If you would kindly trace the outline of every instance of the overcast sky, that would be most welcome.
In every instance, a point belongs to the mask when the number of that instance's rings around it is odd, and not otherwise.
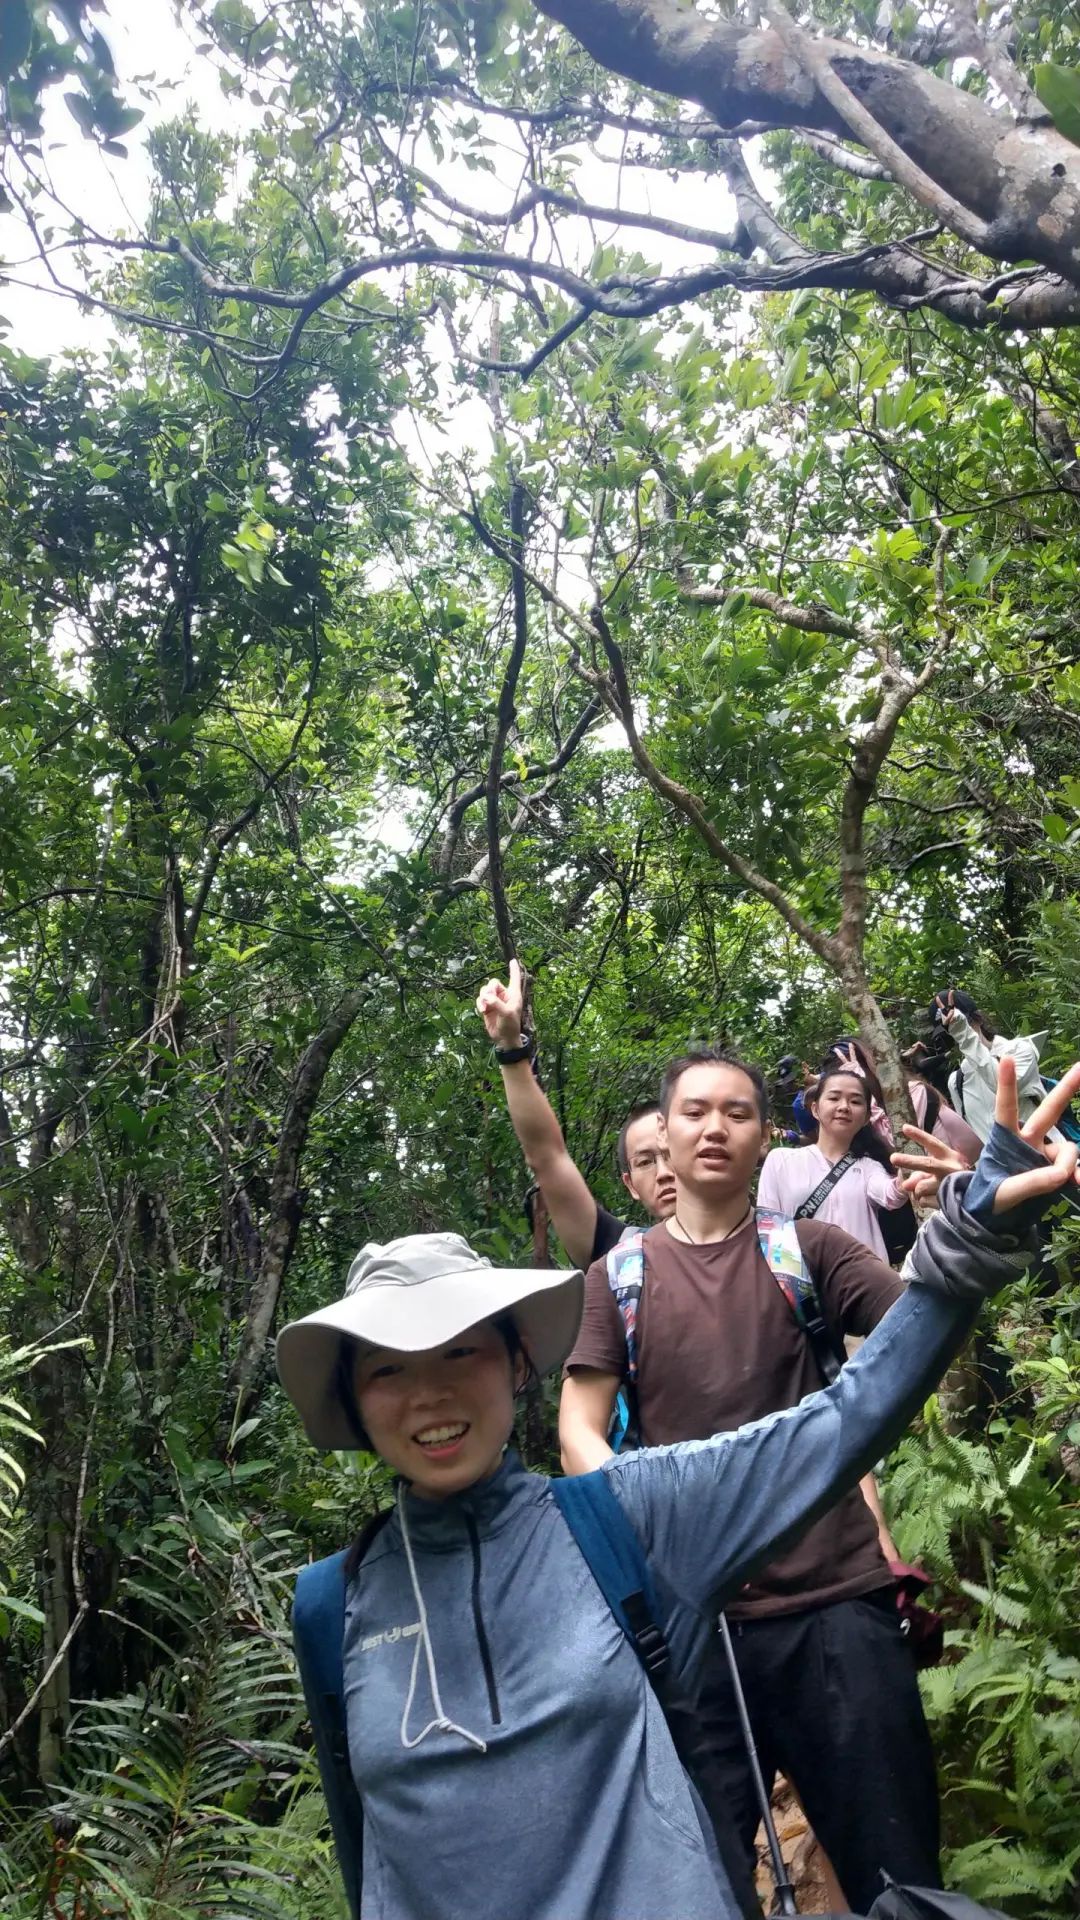
[[[195,54],[195,31],[178,25],[171,0],[109,0],[100,23],[111,46],[124,101],[145,108],[146,120],[127,138],[128,160],[113,159],[80,134],[56,87],[45,99],[45,160],[60,199],[101,232],[137,233],[148,209],[149,169],[145,153],[146,132],[194,103],[203,126],[228,132],[260,122],[260,109],[241,98],[223,96],[213,60]],[[0,247],[10,275],[2,304],[16,343],[30,352],[49,355],[75,343],[104,343],[112,327],[107,317],[80,312],[76,304],[51,292],[41,262],[29,260],[26,233],[16,217],[0,218]],[[732,224],[732,207],[724,185],[691,175],[673,183],[665,173],[618,168],[618,138],[610,137],[607,161],[585,154],[577,176],[579,192],[596,203],[666,214],[685,222],[720,229]],[[491,208],[508,205],[521,184],[521,151],[504,122],[490,122],[486,129],[497,141],[494,175],[469,171],[450,160],[439,170],[445,185],[462,199]],[[659,235],[629,233],[622,244],[638,245],[665,272],[707,261],[708,252]],[[585,265],[592,251],[594,235],[585,222],[575,223],[580,233],[571,236],[568,222],[560,225],[569,265]],[[62,277],[72,279],[71,262],[61,258]]]

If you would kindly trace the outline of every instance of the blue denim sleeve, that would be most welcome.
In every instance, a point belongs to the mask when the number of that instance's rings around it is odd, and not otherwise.
[[[983,1226],[989,1226],[993,1216],[993,1203],[998,1188],[1004,1179],[1024,1168],[1016,1163],[1021,1158],[1025,1167],[1034,1168],[1045,1166],[1045,1156],[1004,1128],[995,1120],[964,1194],[964,1209]],[[1040,1196],[1011,1211],[1007,1218],[1013,1232],[1033,1226],[1047,1207],[1047,1196]]]

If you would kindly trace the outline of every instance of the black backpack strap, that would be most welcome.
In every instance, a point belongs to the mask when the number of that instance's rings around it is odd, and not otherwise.
[[[812,1219],[818,1212],[832,1190],[855,1162],[856,1155],[848,1151],[829,1170],[805,1201],[797,1208],[794,1215],[794,1219]]]

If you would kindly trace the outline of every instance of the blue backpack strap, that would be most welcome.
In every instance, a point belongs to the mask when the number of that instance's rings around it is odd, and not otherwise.
[[[794,1218],[758,1207],[755,1213],[759,1245],[763,1258],[789,1305],[797,1323],[808,1339],[816,1364],[825,1384],[830,1385],[838,1376],[844,1357],[834,1344],[832,1334],[824,1317],[815,1281],[804,1260]]]
[[[606,1267],[608,1283],[620,1315],[626,1346],[626,1382],[618,1393],[607,1440],[615,1452],[638,1444],[637,1383],[637,1318],[644,1281],[643,1233],[639,1228],[627,1227],[607,1256]]]
[[[580,1476],[549,1481],[550,1490],[607,1605],[637,1653],[663,1713],[677,1754],[694,1784],[713,1829],[719,1855],[744,1920],[761,1920],[761,1911],[742,1845],[732,1823],[726,1775],[718,1768],[695,1709],[672,1672],[669,1649],[662,1628],[648,1562],[638,1534],[619,1503],[606,1473],[596,1470]]]
[[[343,1644],[345,1623],[346,1563],[353,1549],[348,1549],[302,1568],[297,1578],[292,1615],[294,1641],[340,1868],[353,1920],[360,1920],[362,1872],[362,1803],[354,1781],[349,1760],[344,1704]]]
[[[669,1664],[668,1647],[656,1620],[657,1608],[648,1563],[637,1534],[600,1469],[580,1476],[551,1480],[551,1492],[609,1608],[636,1651],[653,1683]]]

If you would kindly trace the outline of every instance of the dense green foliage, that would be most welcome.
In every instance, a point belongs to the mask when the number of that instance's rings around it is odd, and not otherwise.
[[[963,979],[1009,1030],[1048,1027],[1051,1072],[1080,1052],[1080,627],[1077,622],[1080,354],[1074,335],[971,334],[930,310],[893,311],[865,293],[774,292],[753,308],[723,288],[672,301],[645,322],[596,313],[525,379],[514,373],[570,314],[560,290],[434,261],[351,285],[282,359],[281,310],[204,284],[177,241],[224,282],[291,291],[363,252],[489,242],[444,196],[516,187],[497,117],[468,102],[578,103],[565,151],[545,121],[546,184],[567,193],[618,115],[671,109],[611,81],[527,7],[366,7],[348,32],[334,7],[217,5],[198,17],[228,97],[258,109],[250,131],[215,135],[189,115],[154,127],[147,251],[75,250],[87,296],[117,315],[113,346],[45,360],[0,347],[0,792],[0,1742],[0,1913],[82,1920],[273,1914],[327,1920],[339,1902],[286,1634],[289,1569],[348,1537],[386,1490],[374,1462],[314,1457],[272,1383],[267,1338],[283,1317],[327,1299],[362,1241],[449,1224],[495,1256],[528,1254],[523,1172],[472,1000],[514,949],[532,972],[544,1076],[574,1154],[604,1201],[617,1201],[612,1143],[625,1110],[691,1035],[810,1057],[854,1017],[894,1076],[935,986]],[[943,1580],[951,1660],[929,1678],[955,1880],[1031,1919],[1078,1911],[1075,1781],[1080,1763],[1080,1286],[1068,1224],[1055,1269],[1001,1307],[998,1401],[944,1399],[898,1453],[890,1493],[899,1539]],[[38,95],[74,74],[88,139],[136,125],[83,9],[18,6],[27,32],[0,60],[25,213],[49,205],[34,149]],[[858,180],[783,132],[767,149],[784,222],[814,246],[877,245],[915,223],[889,182]],[[648,281],[660,238],[568,211],[565,237],[597,281]],[[654,136],[649,164],[720,192],[724,155],[705,142]],[[551,1442],[543,1405],[528,1409],[524,1440],[538,1460]],[[1047,12],[1041,51],[1069,63],[1069,28]]]

